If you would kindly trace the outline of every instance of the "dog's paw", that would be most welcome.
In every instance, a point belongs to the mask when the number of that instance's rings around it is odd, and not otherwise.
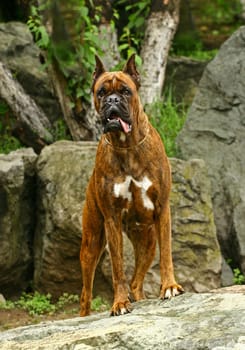
[[[122,302],[118,302],[114,303],[111,309],[110,315],[113,316],[118,316],[126,314],[131,312],[132,311],[132,307],[130,301],[126,300],[128,301]]]
[[[170,299],[175,296],[177,296],[185,292],[182,286],[177,284],[174,284],[174,285],[166,287],[161,290],[160,299]]]

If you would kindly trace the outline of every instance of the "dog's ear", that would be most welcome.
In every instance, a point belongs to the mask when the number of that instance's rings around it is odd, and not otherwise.
[[[94,86],[96,82],[100,75],[104,73],[106,70],[103,64],[103,63],[100,58],[96,55],[95,56],[96,66],[93,75],[92,87],[91,88],[93,92],[94,90]]]
[[[136,68],[135,57],[135,53],[129,57],[129,58],[123,69],[123,72],[131,76],[131,77],[135,84],[137,88],[137,90],[140,86],[140,77],[139,73]]]

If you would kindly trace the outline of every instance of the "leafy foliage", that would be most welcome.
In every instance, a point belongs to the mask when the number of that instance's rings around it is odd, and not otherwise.
[[[217,24],[225,23],[229,23],[233,21],[234,21],[234,17],[238,16],[241,12],[241,2],[238,0],[233,0],[232,4],[228,2],[225,0],[213,0],[211,1],[207,1],[207,3],[206,4],[201,6],[202,15],[204,20],[208,23],[213,22]]]
[[[61,310],[66,306],[79,302],[79,298],[78,295],[73,295],[65,293],[59,298],[56,304],[52,303],[52,298],[51,294],[44,295],[36,291],[32,294],[28,293],[23,293],[20,298],[20,299],[14,302],[10,301],[7,301],[3,303],[0,303],[0,309],[9,309],[18,308],[26,310],[31,316],[46,314],[52,314]]]
[[[130,2],[127,0],[119,0],[116,5],[118,7],[123,6],[127,16],[124,17],[128,19],[123,26],[122,33],[119,39],[119,50],[121,54],[127,58],[133,53],[139,53],[144,35],[146,20],[149,15],[151,2],[150,0],[143,0],[134,2]],[[141,58],[136,54],[136,63],[141,66]]]
[[[98,32],[98,22],[100,19],[100,9],[96,7],[93,22],[89,14],[89,9],[84,0],[73,0],[72,5],[76,11],[78,17],[74,19],[75,23],[73,27],[76,28],[76,36],[81,39],[72,44],[69,40],[64,40],[58,43],[51,39],[48,34],[45,27],[42,23],[41,15],[41,11],[46,9],[50,6],[51,2],[46,2],[41,7],[31,6],[31,16],[27,23],[30,30],[32,32],[37,45],[46,52],[47,64],[51,62],[56,62],[64,75],[68,81],[68,94],[76,98],[82,97],[85,100],[90,101],[90,81],[93,69],[94,69],[94,54],[101,51]]]
[[[17,149],[21,147],[22,145],[19,140],[12,135],[11,126],[11,121],[9,108],[5,102],[1,101],[0,102],[0,153],[4,153],[6,154]]]
[[[23,293],[19,300],[15,304],[16,306],[28,311],[30,315],[38,315],[46,313],[52,313],[55,311],[55,307],[56,306],[51,303],[51,294],[43,295],[37,292],[36,291],[33,295],[31,294]]]
[[[104,300],[100,297],[99,296],[95,298],[92,301],[91,306],[91,310],[93,311],[100,312],[105,311],[109,309],[109,304]]]
[[[233,269],[234,276],[233,278],[234,284],[238,285],[242,285],[245,284],[245,277],[242,273],[239,268],[234,268],[236,269]]]
[[[74,303],[78,303],[79,301],[79,296],[77,295],[65,293],[63,293],[63,294],[58,300],[56,306],[56,310],[60,310],[64,308],[66,305],[70,305]]]
[[[58,120],[54,122],[52,133],[54,138],[54,141],[65,140],[71,140],[71,137],[69,133],[68,132],[67,126],[64,120],[62,119],[58,119]]]
[[[79,300],[79,296],[71,294],[65,293],[61,296],[56,303],[53,303],[51,294],[46,294],[46,295],[38,293],[37,291],[32,294],[30,293],[23,293],[20,298],[20,299],[14,302],[8,300],[4,303],[0,303],[0,310],[3,309],[8,310],[16,308],[24,309],[32,316],[46,314],[54,314],[54,313],[64,309],[67,305],[78,304]],[[101,312],[109,309],[109,304],[104,300],[100,297],[97,297],[92,300],[91,310],[98,312]],[[72,310],[77,313],[77,309]]]
[[[40,11],[43,10],[44,6],[41,6],[38,8],[34,6],[31,6],[31,15],[27,23],[29,30],[33,33],[34,39],[37,45],[42,49],[47,49],[50,45],[50,39],[45,27],[42,23],[40,15]]]
[[[233,261],[231,258],[229,258],[226,260],[228,264],[231,268],[233,272],[233,283],[237,285],[241,285],[245,284],[245,276],[243,274],[237,266]]]

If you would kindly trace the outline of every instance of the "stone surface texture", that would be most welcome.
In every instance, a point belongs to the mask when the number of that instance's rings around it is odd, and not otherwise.
[[[218,237],[225,259],[231,259],[233,266],[239,267],[245,274],[245,175],[245,59],[245,25],[236,32],[223,44],[216,57],[207,66],[201,79],[198,92],[191,107],[186,123],[178,138],[178,144],[184,159],[195,158],[201,158],[205,160],[212,185],[212,197],[214,209],[214,214]]]
[[[27,93],[34,99],[37,105],[41,107],[51,122],[55,121],[62,114],[57,100],[53,93],[53,90],[47,73],[43,68],[40,61],[40,49],[34,44],[32,36],[26,24],[19,22],[8,22],[6,23],[0,23],[0,54],[1,60],[11,71]]]
[[[0,248],[0,292],[4,294],[11,295],[18,294],[22,289],[26,288],[32,276],[32,266],[33,264],[32,247],[34,232],[34,225],[35,215],[33,211],[35,207],[35,164],[37,157],[33,150],[31,148],[18,150],[7,155],[0,154]]]
[[[96,144],[88,142],[69,142],[64,141],[55,143],[49,147],[45,147],[38,159],[37,166],[37,185],[38,189],[37,198],[37,223],[34,248],[35,252],[35,268],[34,281],[35,287],[47,293],[48,292],[54,295],[59,295],[65,292],[80,293],[81,289],[81,276],[79,259],[79,255],[81,240],[82,205],[84,200],[87,183],[93,167],[96,150]]]
[[[149,300],[136,303],[131,314],[115,317],[109,317],[108,312],[81,318],[77,318],[60,321],[48,322],[36,325],[18,328],[0,333],[0,350],[25,350],[29,349],[36,350],[42,349],[49,350],[88,350],[97,349],[106,350],[111,349],[126,350],[153,350],[157,349],[180,350],[245,350],[245,297],[244,289],[239,293],[230,292],[214,294],[210,293],[200,294],[187,293],[169,301]]]
[[[199,61],[195,60],[185,57],[173,57],[169,56],[166,68],[166,76],[165,78],[164,89],[167,95],[170,91],[174,100],[178,103],[184,103],[186,106],[191,104],[198,89],[198,85],[204,70],[207,64],[207,61]]]

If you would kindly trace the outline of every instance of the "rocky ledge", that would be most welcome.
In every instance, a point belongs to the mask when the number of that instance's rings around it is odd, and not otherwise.
[[[148,350],[153,349],[184,350],[245,350],[245,286],[238,288],[234,288],[210,293],[197,294],[187,293],[171,300],[163,301],[153,299],[135,303],[132,313],[118,317],[109,317],[108,312],[83,318],[75,318],[61,321],[47,322],[40,324],[18,328],[0,333],[0,350],[19,349],[53,349],[79,350],[86,349],[99,349],[103,350],[116,349]]]

